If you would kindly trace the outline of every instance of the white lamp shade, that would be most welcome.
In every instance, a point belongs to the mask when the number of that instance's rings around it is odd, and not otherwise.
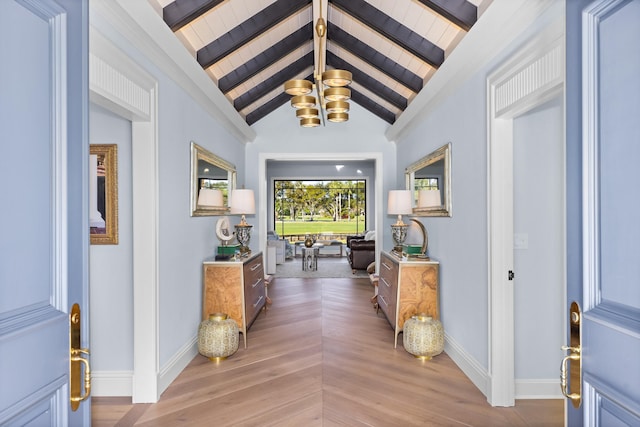
[[[388,214],[393,215],[397,215],[412,214],[412,192],[409,190],[389,190],[388,205]]]
[[[255,214],[255,205],[254,194],[253,190],[247,189],[236,189],[232,191],[230,201],[230,213],[233,214],[245,215],[246,214]]]
[[[221,190],[206,188],[201,188],[198,195],[198,205],[201,206],[219,207],[223,206],[223,196]]]
[[[419,190],[418,197],[418,207],[423,208],[440,206],[442,205],[441,198],[440,190]]]

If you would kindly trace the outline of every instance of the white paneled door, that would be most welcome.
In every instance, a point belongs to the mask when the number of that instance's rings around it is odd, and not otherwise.
[[[70,402],[70,390],[77,388],[78,395],[86,394],[89,382],[85,375],[84,362],[79,362],[78,383],[70,383],[70,335],[79,339],[78,346],[86,349],[88,341],[88,220],[88,0],[1,0],[0,5],[0,154],[0,350],[0,425],[57,426],[90,426],[90,404],[86,400],[73,412]],[[73,319],[79,326],[79,334],[70,334],[70,311],[75,303],[81,310]]]
[[[567,228],[567,306],[572,305],[577,311],[567,322],[572,333],[566,341],[573,348],[566,351],[574,356],[564,364],[566,391],[571,397],[567,402],[568,426],[640,426],[640,267],[638,245],[640,241],[640,167],[640,51],[632,41],[640,39],[640,2],[633,0],[600,0],[589,3],[568,0],[567,5]]]

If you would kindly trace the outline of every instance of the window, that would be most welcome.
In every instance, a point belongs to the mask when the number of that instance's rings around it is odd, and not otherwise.
[[[301,181],[281,180],[274,180],[274,228],[281,236],[286,237],[294,241],[303,240],[306,235],[329,235],[333,238],[339,239],[348,234],[360,234],[365,230],[367,206],[366,201],[366,180],[305,180]]]

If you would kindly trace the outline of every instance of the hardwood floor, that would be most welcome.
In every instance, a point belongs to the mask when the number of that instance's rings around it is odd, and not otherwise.
[[[157,404],[132,405],[129,398],[93,398],[93,426],[452,426],[563,426],[563,400],[519,400],[513,408],[494,408],[445,353],[425,362],[416,359],[403,349],[400,335],[398,347],[393,348],[393,331],[381,312],[377,315],[369,300],[373,292],[368,279],[307,279],[277,278],[268,289],[273,305],[258,317],[248,333],[248,349],[240,347],[237,353],[217,365],[198,355],[163,394]]]

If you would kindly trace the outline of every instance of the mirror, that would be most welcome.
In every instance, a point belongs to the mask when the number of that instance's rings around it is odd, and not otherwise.
[[[451,159],[450,155],[451,149],[451,143],[448,143],[409,166],[405,169],[406,189],[413,190],[413,214],[417,216],[445,216],[450,217],[452,209],[451,194]],[[419,198],[420,190],[435,190],[422,193],[436,198],[430,202],[423,203],[424,207],[419,205]]]
[[[229,208],[229,195],[236,185],[236,169],[234,165],[217,156],[195,143],[191,141],[191,183],[190,192],[191,216],[199,216],[222,215],[228,214]],[[219,190],[222,194],[222,201],[217,202],[213,205],[208,204],[204,205],[198,203],[202,189],[208,189]]]

